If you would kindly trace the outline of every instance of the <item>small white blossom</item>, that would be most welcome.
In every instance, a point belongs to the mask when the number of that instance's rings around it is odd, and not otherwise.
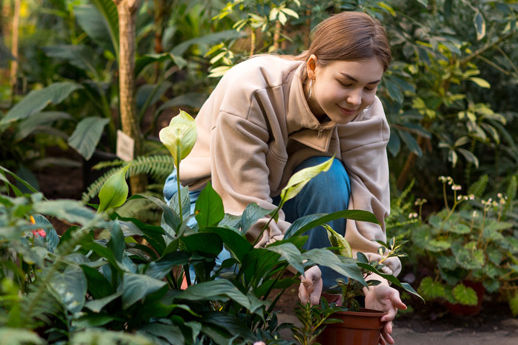
[[[459,185],[453,184],[455,185],[452,185],[451,189],[455,191],[456,190],[460,190],[463,188]]]

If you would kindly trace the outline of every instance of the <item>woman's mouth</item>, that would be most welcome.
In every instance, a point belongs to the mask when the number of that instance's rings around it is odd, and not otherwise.
[[[358,109],[352,109],[344,108],[340,106],[338,106],[344,115],[348,116],[355,115],[358,111]]]

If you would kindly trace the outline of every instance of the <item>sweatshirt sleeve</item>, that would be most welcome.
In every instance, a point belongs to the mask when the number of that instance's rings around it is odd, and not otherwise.
[[[349,205],[349,209],[371,211],[376,217],[382,226],[372,223],[351,220],[347,219],[346,232],[346,238],[355,252],[376,253],[379,245],[376,241],[386,241],[385,224],[385,218],[389,215],[390,207],[390,193],[388,160],[386,150],[390,134],[390,130],[380,101],[376,98],[375,103],[368,109],[366,114],[358,119],[347,124],[339,129],[342,158],[351,179],[351,193]],[[396,275],[400,269],[397,264],[390,268]]]
[[[212,182],[214,188],[222,198],[226,212],[233,214],[241,214],[248,204],[255,203],[264,208],[273,210],[276,206],[272,203],[268,178],[269,174],[269,169],[266,163],[266,156],[268,149],[269,134],[266,125],[261,124],[250,112],[254,112],[253,108],[248,110],[248,116],[238,115],[223,111],[219,113],[218,118],[211,135],[211,151],[212,160],[211,164]],[[269,229],[265,233],[257,245],[261,246],[282,238],[284,233],[289,226],[288,222],[284,221],[284,214],[280,213],[278,222],[270,222]],[[262,218],[248,230],[247,237],[252,243],[258,237],[262,228],[269,218]]]

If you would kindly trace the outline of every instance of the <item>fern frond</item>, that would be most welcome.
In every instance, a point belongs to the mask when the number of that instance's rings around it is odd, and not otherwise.
[[[97,195],[105,181],[113,174],[121,170],[124,166],[129,165],[128,173],[128,177],[144,174],[151,176],[155,179],[160,181],[165,179],[174,169],[174,162],[172,156],[168,154],[166,155],[142,156],[137,157],[135,160],[125,163],[119,168],[111,169],[95,181],[88,187],[86,192],[82,196],[82,202],[86,203]],[[108,165],[115,162],[110,162]]]
[[[47,343],[35,333],[31,331],[25,329],[13,328],[0,328],[0,343],[3,344],[5,340],[5,342],[11,345],[27,345],[31,344],[32,345],[36,344],[39,345],[43,345]]]
[[[93,169],[98,170],[104,169],[104,168],[120,166],[124,165],[125,162],[122,160],[116,160],[112,161],[108,161],[100,162],[93,166]]]

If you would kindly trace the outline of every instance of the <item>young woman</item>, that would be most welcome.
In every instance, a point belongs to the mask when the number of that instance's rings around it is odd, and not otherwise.
[[[281,239],[292,221],[302,216],[317,213],[329,213],[346,209],[359,209],[373,212],[382,225],[341,219],[330,222],[333,229],[345,235],[353,249],[375,256],[378,248],[377,240],[385,240],[384,219],[388,214],[390,204],[386,147],[389,137],[389,129],[381,102],[376,96],[377,88],[392,57],[384,29],[378,22],[366,14],[357,12],[343,12],[327,19],[317,26],[309,49],[297,57],[289,58],[270,55],[256,56],[235,66],[226,73],[196,116],[198,139],[190,155],[181,163],[181,184],[189,186],[193,197],[209,180],[222,198],[226,213],[241,214],[247,205],[254,202],[263,207],[273,209],[279,200],[278,196],[292,174],[297,170],[318,164],[332,156],[336,157],[330,170],[317,176],[293,199],[286,203],[277,223],[273,222],[257,244],[262,245]],[[386,311],[382,342],[392,343],[392,322],[398,309],[406,308],[399,298],[399,293],[384,282],[365,291],[366,307]],[[321,291],[333,285],[337,276],[333,271],[315,266],[307,271],[301,279],[299,296],[303,302],[318,303]],[[325,247],[330,245],[325,231],[320,228],[309,232],[306,248]],[[176,192],[176,174],[174,171],[166,182],[164,193],[167,200]],[[388,259],[385,270],[397,274],[400,270],[399,259]],[[261,219],[247,234],[253,242],[267,219]]]

